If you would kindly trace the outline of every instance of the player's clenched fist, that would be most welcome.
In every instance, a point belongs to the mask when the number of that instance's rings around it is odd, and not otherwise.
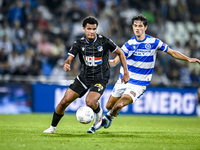
[[[70,70],[70,65],[66,63],[64,63],[63,68],[65,71],[70,71],[71,69]]]

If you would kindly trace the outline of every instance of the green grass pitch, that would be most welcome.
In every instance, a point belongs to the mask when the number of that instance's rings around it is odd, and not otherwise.
[[[200,150],[200,118],[197,117],[157,116],[123,115],[119,115],[113,122],[110,128],[106,129],[103,128],[99,130],[94,134],[90,134],[86,133],[87,129],[92,125],[92,123],[84,125],[78,122],[75,117],[75,114],[65,114],[65,115],[60,122],[57,127],[56,133],[52,134],[46,134],[42,132],[51,125],[52,114],[24,114],[20,115],[0,115],[0,150],[121,150],[119,149],[128,150]]]

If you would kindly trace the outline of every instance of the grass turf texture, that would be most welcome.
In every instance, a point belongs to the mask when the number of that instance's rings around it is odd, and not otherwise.
[[[0,150],[49,150],[53,149],[64,150],[116,150],[120,149],[127,150],[131,150],[135,149],[142,150],[156,150],[154,149],[163,150],[195,150],[200,149],[200,118],[196,117],[185,117],[163,116],[146,116],[124,115],[119,115],[113,122],[110,128],[106,129],[103,128],[99,130],[94,134],[90,134],[86,133],[87,129],[92,125],[92,123],[84,125],[78,122],[75,117],[75,114],[65,114],[65,115],[60,122],[57,128],[56,133],[52,134],[47,134],[43,133],[43,130],[49,127],[52,119],[52,114],[24,114],[20,115],[0,115]]]

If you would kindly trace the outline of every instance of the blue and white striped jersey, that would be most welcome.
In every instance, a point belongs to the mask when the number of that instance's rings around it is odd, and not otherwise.
[[[156,38],[152,37],[148,35],[145,35],[145,39],[142,41],[138,41],[135,36],[130,39],[123,45],[121,49],[123,50],[126,57],[128,67],[130,78],[129,82],[128,83],[136,85],[144,86],[148,86],[150,83],[152,76],[154,68],[156,57],[157,50],[161,50],[162,51],[167,52],[168,48],[168,45],[167,45],[160,40]],[[119,78],[122,78],[124,71],[122,65],[120,69],[120,74]]]

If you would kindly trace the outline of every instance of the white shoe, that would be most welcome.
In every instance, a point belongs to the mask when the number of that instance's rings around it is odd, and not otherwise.
[[[50,126],[49,128],[43,131],[43,133],[54,133],[56,129],[56,127]]]
[[[103,111],[101,107],[99,113],[95,114],[97,113],[94,113],[94,121],[93,126],[95,129],[100,127],[102,123],[102,115]]]

